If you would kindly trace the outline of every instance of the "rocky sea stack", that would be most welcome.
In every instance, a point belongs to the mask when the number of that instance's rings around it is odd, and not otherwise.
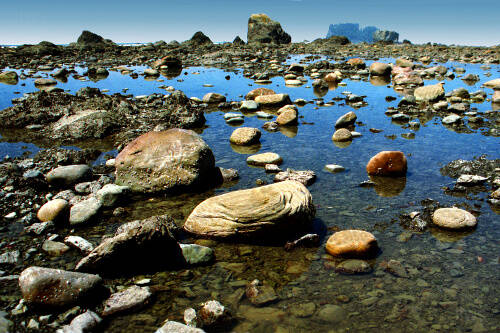
[[[271,19],[265,14],[252,14],[248,21],[248,30],[247,39],[249,44],[254,43],[290,44],[291,42],[291,36],[283,30],[280,23]]]

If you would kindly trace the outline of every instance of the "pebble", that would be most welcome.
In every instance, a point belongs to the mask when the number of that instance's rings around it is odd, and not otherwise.
[[[329,171],[330,172],[335,173],[345,171],[345,167],[344,167],[340,165],[332,164],[327,164],[329,165],[325,165],[325,170]]]

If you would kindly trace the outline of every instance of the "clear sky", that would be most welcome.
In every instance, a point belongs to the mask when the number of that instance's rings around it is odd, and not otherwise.
[[[463,45],[500,45],[500,0],[419,0],[415,1],[397,0],[237,0],[88,0],[81,1],[62,0],[1,0],[0,44],[36,43],[46,40],[56,43],[67,43],[76,41],[82,30],[89,30],[117,42],[152,42],[160,40],[169,41],[173,40],[184,41],[200,29],[214,41],[232,41],[237,34],[246,41],[248,16],[253,13],[266,13],[273,19],[279,21],[295,42],[325,37],[330,23],[359,23],[363,26],[373,25],[385,30],[394,30],[400,33],[400,40],[407,39],[415,43],[432,42]]]

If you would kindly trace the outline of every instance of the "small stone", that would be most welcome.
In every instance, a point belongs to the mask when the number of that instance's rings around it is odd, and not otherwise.
[[[86,254],[90,253],[93,249],[93,244],[81,237],[77,236],[67,236],[64,240],[65,243],[73,247],[78,249],[84,253]]]
[[[193,244],[180,244],[181,250],[182,250],[182,254],[186,262],[190,265],[201,265],[210,263],[214,260],[215,256],[213,249],[204,246]]]
[[[252,100],[246,100],[241,103],[240,110],[245,111],[256,111],[259,107],[258,103]]]
[[[282,171],[280,167],[278,165],[274,164],[267,164],[266,163],[265,168],[266,173],[278,173]]]
[[[253,305],[258,306],[262,306],[270,304],[275,302],[279,300],[279,298],[274,289],[270,286],[266,285],[262,285],[259,280],[256,279],[247,285],[246,290],[246,295],[249,300]]]
[[[102,313],[103,316],[107,316],[118,313],[134,309],[140,308],[147,304],[152,296],[152,294],[149,287],[140,287],[134,285],[120,292],[113,294],[109,299],[105,301],[104,305],[104,309]]]
[[[105,207],[112,207],[122,198],[127,194],[130,190],[128,186],[121,186],[114,184],[106,184],[96,193],[96,197],[99,202]]]
[[[301,183],[306,186],[308,186],[315,182],[316,176],[316,175],[313,171],[309,170],[299,171],[297,170],[287,169],[287,171],[283,171],[276,174],[274,178],[274,182],[279,182],[288,180],[292,180],[297,181]]]
[[[47,240],[43,243],[42,248],[42,250],[46,252],[48,255],[53,256],[59,256],[70,250],[70,248],[66,245],[62,243],[49,240]]]
[[[345,171],[345,168],[343,166],[334,164],[329,164],[325,166],[325,170],[330,171],[328,172],[336,173],[340,172]]]
[[[87,179],[92,173],[90,168],[86,165],[70,165],[58,167],[50,171],[46,176],[47,181],[52,185],[59,186],[67,186],[75,184],[83,181]]]
[[[274,164],[279,165],[282,163],[282,159],[278,154],[270,152],[266,153],[265,153],[254,155],[252,155],[247,158],[247,163],[251,165],[260,166],[264,166],[267,164]]]
[[[371,256],[375,255],[378,249],[377,240],[371,233],[360,230],[345,230],[334,233],[328,240],[326,245],[326,249],[328,253],[334,256],[363,257]]]
[[[201,308],[198,312],[198,316],[203,326],[209,328],[214,327],[218,327],[223,326],[229,323],[232,319],[231,314],[228,308],[224,306],[216,300],[212,300],[202,304]]]
[[[38,219],[42,222],[53,221],[57,221],[63,218],[68,209],[69,204],[66,200],[62,199],[56,199],[49,201],[42,206],[38,211],[37,215]]]
[[[327,304],[322,307],[317,313],[317,317],[320,321],[325,322],[332,324],[336,324],[341,322],[345,319],[347,319],[347,315],[346,311],[339,306],[337,305]]]

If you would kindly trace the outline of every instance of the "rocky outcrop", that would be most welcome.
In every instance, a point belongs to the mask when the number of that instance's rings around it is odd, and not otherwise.
[[[116,170],[116,184],[129,187],[134,192],[152,192],[173,191],[183,189],[192,189],[207,183],[214,168],[214,157],[212,151],[199,135],[192,131],[179,129],[171,129],[163,132],[149,132],[135,139],[124,148],[116,158],[115,162]]]
[[[175,226],[172,219],[167,216],[156,216],[143,220],[139,220],[127,223],[119,227],[114,236],[106,239],[77,264],[76,270],[88,272],[94,272],[98,271],[110,274],[127,271],[141,271],[146,269],[172,267],[177,265],[183,262],[181,249],[175,239],[173,233]],[[160,254],[162,255],[161,261],[156,257]]]
[[[369,26],[362,28],[356,23],[341,23],[339,24],[331,24],[327,33],[326,38],[329,38],[333,36],[344,36],[348,38],[352,43],[358,43],[362,42],[373,43],[373,33],[378,31],[378,28],[373,26]]]
[[[184,225],[184,230],[202,237],[228,238],[237,237],[250,237],[272,231],[284,234],[291,230],[308,226],[315,213],[315,208],[313,204],[311,195],[305,186],[295,181],[285,181],[269,185],[251,189],[236,191],[213,197],[204,201],[197,206],[187,219]]]
[[[249,44],[256,43],[288,44],[291,43],[291,39],[290,35],[285,32],[282,28],[280,23],[276,21],[271,20],[267,15],[263,14],[252,14],[249,19],[248,24],[248,29],[247,40]]]
[[[89,295],[102,284],[102,279],[97,275],[73,272],[56,269],[46,268],[33,266],[24,270],[19,277],[19,284],[24,300],[28,303],[36,304],[51,307],[61,307],[70,305]]]
[[[212,42],[209,37],[204,34],[203,32],[199,31],[195,33],[189,41],[186,41],[190,44],[196,46],[208,45],[212,44]]]
[[[379,30],[373,33],[373,41],[376,42],[384,42],[397,43],[399,39],[399,35],[398,33],[394,31],[383,30]]]

